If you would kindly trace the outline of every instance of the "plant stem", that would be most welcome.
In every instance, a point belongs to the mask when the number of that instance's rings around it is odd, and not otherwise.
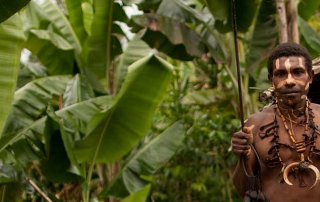
[[[52,201],[39,187],[29,178],[27,178],[27,180],[31,186],[35,188],[40,194],[47,202],[52,202]]]

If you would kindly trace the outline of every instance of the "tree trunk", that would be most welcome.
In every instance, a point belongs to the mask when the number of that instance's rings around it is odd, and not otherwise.
[[[288,42],[287,22],[286,9],[284,0],[276,0],[277,14],[278,23],[279,29],[279,41],[280,45],[282,43]]]
[[[298,24],[298,6],[299,0],[291,0],[288,2],[287,9],[287,13],[288,31],[289,41],[291,42],[300,43],[299,33]]]

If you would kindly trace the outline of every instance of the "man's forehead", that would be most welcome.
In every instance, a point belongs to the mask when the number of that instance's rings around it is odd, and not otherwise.
[[[293,67],[291,66],[300,67],[305,67],[303,68],[307,67],[305,65],[305,61],[304,57],[300,56],[290,56],[288,57],[281,57],[276,59],[275,62],[275,66],[276,68],[285,67],[290,67],[288,66]]]

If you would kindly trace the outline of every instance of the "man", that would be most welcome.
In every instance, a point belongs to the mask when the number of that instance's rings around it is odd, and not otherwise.
[[[263,110],[250,116],[246,122],[244,128],[240,131],[233,134],[232,141],[232,151],[239,156],[238,164],[234,172],[233,178],[234,184],[239,193],[247,199],[251,193],[247,191],[250,186],[246,172],[252,175],[259,173],[260,183],[260,189],[269,202],[291,202],[295,201],[320,202],[320,183],[318,183],[319,178],[320,160],[320,137],[320,133],[317,126],[320,126],[320,105],[312,103],[307,99],[307,94],[314,75],[312,68],[312,63],[310,55],[306,49],[300,45],[292,43],[286,43],[278,46],[273,50],[269,56],[268,65],[268,78],[274,88],[274,95],[275,99],[272,105],[263,109]],[[257,195],[251,194],[253,198]]]

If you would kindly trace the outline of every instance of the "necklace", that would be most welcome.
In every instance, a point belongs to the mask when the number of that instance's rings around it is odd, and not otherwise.
[[[300,161],[298,162],[294,162],[288,165],[284,164],[281,159],[279,154],[279,150],[278,149],[276,150],[280,163],[282,163],[283,167],[281,171],[283,174],[284,181],[289,185],[294,185],[289,181],[288,177],[289,173],[290,172],[297,169],[300,170],[307,170],[307,169],[311,170],[315,173],[316,177],[315,183],[310,187],[310,189],[314,187],[317,183],[320,178],[320,173],[318,169],[313,165],[312,166],[311,156],[315,147],[316,140],[312,140],[312,145],[310,149],[309,156],[306,160],[304,154],[306,150],[308,145],[310,145],[310,141],[308,141],[309,138],[307,134],[306,136],[306,131],[308,131],[309,127],[309,121],[310,117],[309,114],[309,110],[311,110],[310,106],[310,102],[307,98],[306,100],[305,113],[305,117],[304,132],[302,136],[304,136],[304,139],[300,140],[296,140],[294,133],[294,131],[291,118],[289,118],[290,122],[291,130],[289,127],[287,123],[286,117],[281,113],[279,106],[277,102],[275,104],[275,109],[277,113],[277,114],[281,119],[287,133],[288,134],[291,141],[294,145],[295,146],[291,146],[298,154]],[[313,116],[311,116],[311,120],[313,123]]]

